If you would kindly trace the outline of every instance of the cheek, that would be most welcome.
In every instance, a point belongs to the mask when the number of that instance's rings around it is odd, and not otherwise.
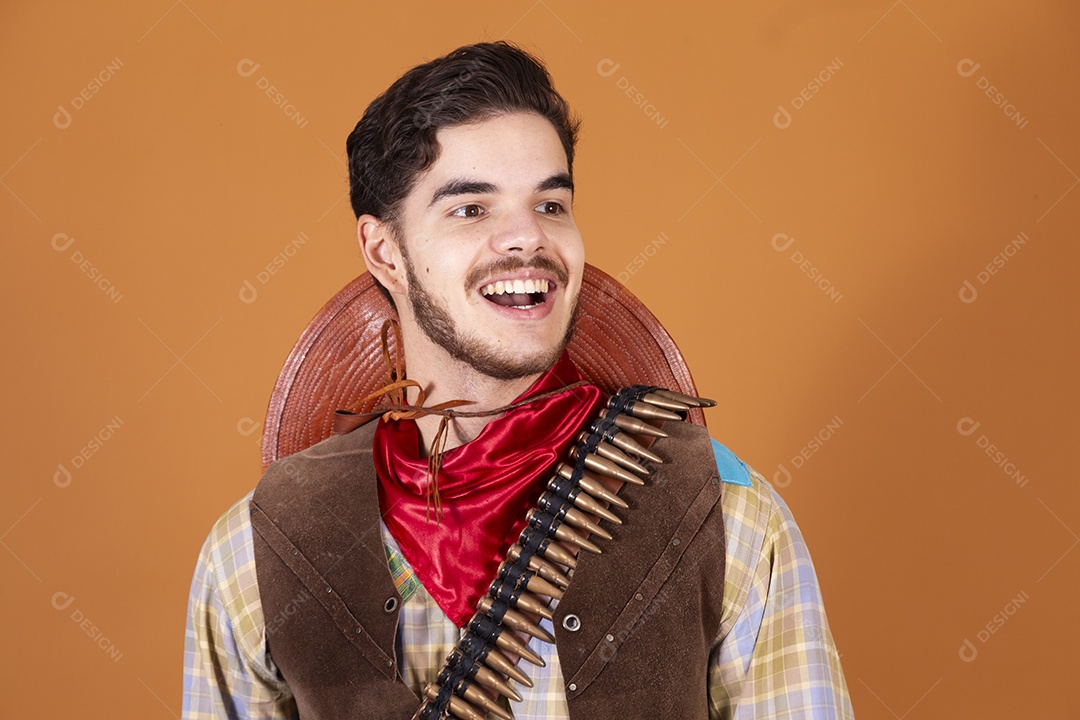
[[[576,269],[580,269],[584,265],[585,259],[585,248],[581,236],[578,234],[568,239],[564,247],[563,255],[568,266],[568,270],[572,272]]]

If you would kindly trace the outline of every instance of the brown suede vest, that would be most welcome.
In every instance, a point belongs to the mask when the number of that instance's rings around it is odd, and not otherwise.
[[[708,718],[708,656],[720,627],[725,557],[720,481],[706,428],[686,423],[667,423],[671,437],[657,442],[652,449],[668,461],[648,477],[646,486],[625,486],[620,494],[630,505],[620,526],[607,526],[616,539],[601,542],[602,556],[582,553],[571,584],[555,611],[555,634],[571,718]],[[409,719],[421,702],[398,676],[395,645],[401,600],[389,573],[380,533],[376,478],[371,455],[373,422],[349,434],[331,438],[271,466],[256,489],[251,504],[257,577],[271,655],[293,692],[303,720]],[[575,614],[581,623],[575,631],[566,630],[562,620]]]

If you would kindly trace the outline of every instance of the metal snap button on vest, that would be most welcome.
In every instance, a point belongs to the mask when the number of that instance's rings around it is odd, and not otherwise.
[[[578,688],[577,687],[576,683],[571,683],[568,687],[569,691],[574,691]]]
[[[575,632],[579,630],[581,626],[581,622],[578,616],[573,614],[569,614],[563,619],[562,624],[564,628],[572,632]]]
[[[398,605],[398,599],[395,597],[391,597],[387,599],[384,605],[384,611],[387,613],[393,613],[397,609]]]
[[[607,642],[614,642],[615,637],[611,634],[607,634],[605,638]]]
[[[642,601],[644,596],[640,593],[636,593],[634,597],[636,601]]]
[[[676,538],[673,539],[672,544],[676,546],[680,544],[681,543],[681,539],[676,537]]]

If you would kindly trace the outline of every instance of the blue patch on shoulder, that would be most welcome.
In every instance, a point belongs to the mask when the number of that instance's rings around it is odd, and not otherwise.
[[[719,474],[724,483],[747,487],[753,484],[747,467],[734,453],[716,440],[711,440]]]

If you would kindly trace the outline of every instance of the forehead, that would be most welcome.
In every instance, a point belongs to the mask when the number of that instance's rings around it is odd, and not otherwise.
[[[514,185],[534,186],[537,179],[568,171],[566,154],[555,127],[546,118],[534,113],[510,113],[499,115],[476,122],[443,128],[438,131],[436,137],[439,147],[439,155],[436,161],[422,176],[418,185],[437,184],[453,177],[468,176],[496,183],[508,189]]]

